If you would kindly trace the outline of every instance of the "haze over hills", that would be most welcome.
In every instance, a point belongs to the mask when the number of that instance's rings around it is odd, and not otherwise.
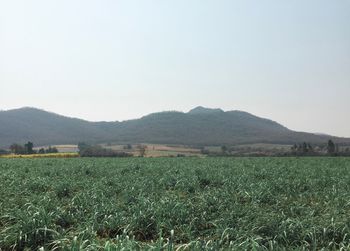
[[[243,111],[224,111],[220,109],[211,109],[198,106],[187,113],[174,111],[154,113],[137,119],[120,122],[90,122],[85,120],[67,117],[35,108],[23,108],[5,111],[0,111],[0,147],[7,147],[13,143],[23,143],[27,141],[33,141],[36,145],[75,144],[82,141],[93,143],[115,142],[120,143],[149,143],[195,145],[221,145],[226,144],[231,145],[257,143],[291,144],[306,141],[312,143],[324,143],[330,138],[339,143],[350,143],[350,139],[333,137],[326,135],[313,134],[293,131],[271,120],[258,117]]]

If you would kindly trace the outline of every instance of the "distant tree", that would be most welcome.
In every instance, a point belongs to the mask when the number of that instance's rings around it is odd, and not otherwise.
[[[226,154],[227,150],[227,146],[224,145],[222,146],[221,147],[222,154]]]
[[[334,142],[331,140],[329,140],[327,146],[327,152],[330,154],[334,154],[336,149]]]
[[[308,151],[308,147],[306,142],[303,142],[302,147],[302,153],[307,153]]]
[[[79,153],[81,157],[131,157],[132,155],[132,154],[124,152],[119,152],[112,149],[103,148],[102,146],[98,145],[92,145],[94,146],[82,147]]]
[[[314,150],[311,144],[306,142],[301,143],[303,144],[294,144],[291,148],[291,150],[294,154],[299,155],[306,155],[311,153],[315,151]],[[280,149],[280,150],[276,152],[282,152],[283,150],[284,149]]]
[[[143,145],[139,145],[137,148],[139,152],[139,156],[142,157],[143,157],[147,154],[146,153],[147,146]]]
[[[36,152],[33,150],[33,148],[34,144],[32,142],[28,141],[24,146],[26,154],[32,154]]]
[[[339,145],[337,144],[335,144],[335,153],[338,153],[339,151]]]
[[[201,147],[200,150],[201,154],[206,155],[207,155],[211,152],[209,150],[204,147]]]
[[[9,148],[12,153],[16,153],[16,150],[19,145],[15,143],[11,145],[10,148]]]
[[[47,148],[45,152],[48,153],[58,153],[58,149],[55,147],[53,147],[49,146],[48,150]]]
[[[131,150],[132,149],[132,145],[130,144],[128,144],[124,146],[124,149]]]
[[[298,144],[297,151],[298,153],[302,153],[303,152],[303,148],[302,144]]]
[[[346,153],[349,153],[350,152],[350,148],[348,146],[345,150]]]
[[[44,148],[40,148],[38,152],[40,154],[45,154],[45,149]]]
[[[15,143],[11,145],[10,148],[11,152],[15,154],[25,154],[26,152],[25,148],[21,145]]]
[[[307,144],[308,152],[313,152],[314,150],[311,144],[309,143]]]
[[[85,152],[83,151],[87,149],[92,146],[90,146],[90,145],[84,142],[79,142],[78,145],[79,153]]]

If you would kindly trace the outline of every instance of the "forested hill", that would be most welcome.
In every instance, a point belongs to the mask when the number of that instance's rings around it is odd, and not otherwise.
[[[173,111],[167,112],[154,113],[137,119],[120,122],[91,122],[79,119],[67,117],[33,108],[26,108],[4,111],[0,111],[0,147],[7,147],[13,143],[23,143],[27,141],[31,141],[38,145],[61,144],[75,144],[81,141],[96,143],[104,142],[129,143],[151,143],[197,145],[213,145],[255,143],[267,143],[290,144],[305,141],[312,143],[325,143],[331,136],[297,132],[290,130],[274,121],[258,117],[242,111],[224,111],[220,109],[210,109],[202,107],[197,107],[187,113]],[[348,138],[333,138],[337,143],[350,142]]]

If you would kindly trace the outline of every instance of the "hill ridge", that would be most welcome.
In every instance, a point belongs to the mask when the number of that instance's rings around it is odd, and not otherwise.
[[[263,143],[290,144],[306,141],[312,143],[325,143],[330,137],[338,142],[350,143],[350,139],[293,131],[275,121],[259,117],[247,112],[235,110],[225,111],[218,108],[213,109],[198,106],[188,112],[168,111],[153,113],[132,120],[107,122],[103,121],[93,122],[78,118],[74,118],[32,107],[26,107],[4,111],[0,111],[0,147],[7,147],[13,143],[23,143],[27,141],[32,141],[38,145],[61,144],[76,144],[82,141],[93,143],[113,142],[122,143],[149,143],[195,145],[209,145]]]

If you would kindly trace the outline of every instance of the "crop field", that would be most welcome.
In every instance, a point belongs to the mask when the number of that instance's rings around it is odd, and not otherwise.
[[[68,158],[0,159],[0,250],[184,250],[350,250],[350,158],[184,158]]]

